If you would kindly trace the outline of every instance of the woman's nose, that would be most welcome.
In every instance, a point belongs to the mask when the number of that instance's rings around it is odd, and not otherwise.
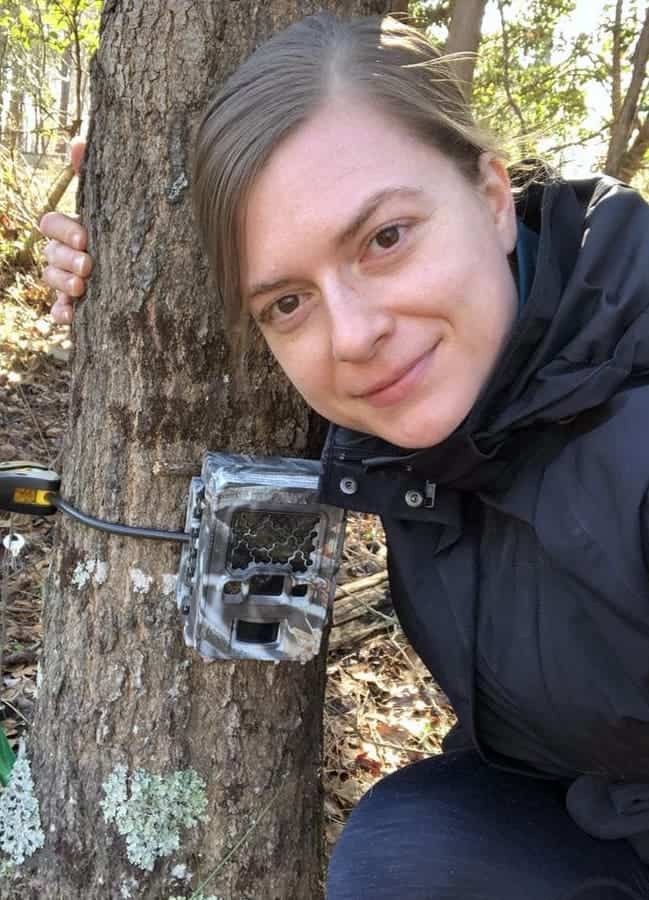
[[[348,283],[338,281],[328,287],[326,299],[330,322],[332,353],[335,360],[341,362],[363,362],[373,357],[381,341],[391,332],[393,325],[393,316],[384,306],[376,292],[360,289]]]

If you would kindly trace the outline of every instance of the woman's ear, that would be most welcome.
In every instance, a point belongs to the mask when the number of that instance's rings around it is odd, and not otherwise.
[[[492,154],[484,152],[481,156],[479,162],[480,179],[479,190],[486,204],[500,238],[504,251],[508,255],[514,250],[517,238],[517,225],[514,202],[511,189],[511,184],[507,169],[503,162]]]

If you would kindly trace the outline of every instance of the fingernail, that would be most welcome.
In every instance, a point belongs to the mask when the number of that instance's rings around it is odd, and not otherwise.
[[[83,275],[84,266],[85,262],[84,257],[80,256],[75,259],[74,264],[74,268],[78,275],[81,276]]]
[[[76,278],[77,277],[73,276],[69,278],[68,278],[66,282],[67,285],[71,293],[75,290],[76,282]]]

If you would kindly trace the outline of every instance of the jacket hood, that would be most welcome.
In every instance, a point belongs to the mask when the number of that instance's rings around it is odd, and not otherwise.
[[[512,439],[539,426],[570,419],[609,400],[626,380],[649,373],[649,207],[635,191],[607,176],[570,182],[560,181],[531,185],[517,201],[518,216],[539,235],[537,265],[530,293],[492,375],[465,421],[442,443],[424,450],[405,450],[369,435],[332,425],[328,441],[329,453],[362,459],[366,471],[396,466],[423,474],[434,482],[466,489],[477,488],[505,465],[506,453],[499,452]]]

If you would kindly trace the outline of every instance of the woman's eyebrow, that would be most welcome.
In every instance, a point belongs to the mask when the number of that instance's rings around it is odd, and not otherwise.
[[[343,229],[335,239],[335,243],[339,246],[344,244],[353,238],[385,201],[397,195],[416,197],[422,194],[421,190],[416,188],[403,186],[396,186],[383,189],[369,196],[364,202],[350,224]]]
[[[246,303],[250,303],[254,299],[259,296],[281,290],[291,285],[295,282],[289,278],[282,278],[274,281],[264,282],[259,282],[253,286],[250,290],[246,292]]]

